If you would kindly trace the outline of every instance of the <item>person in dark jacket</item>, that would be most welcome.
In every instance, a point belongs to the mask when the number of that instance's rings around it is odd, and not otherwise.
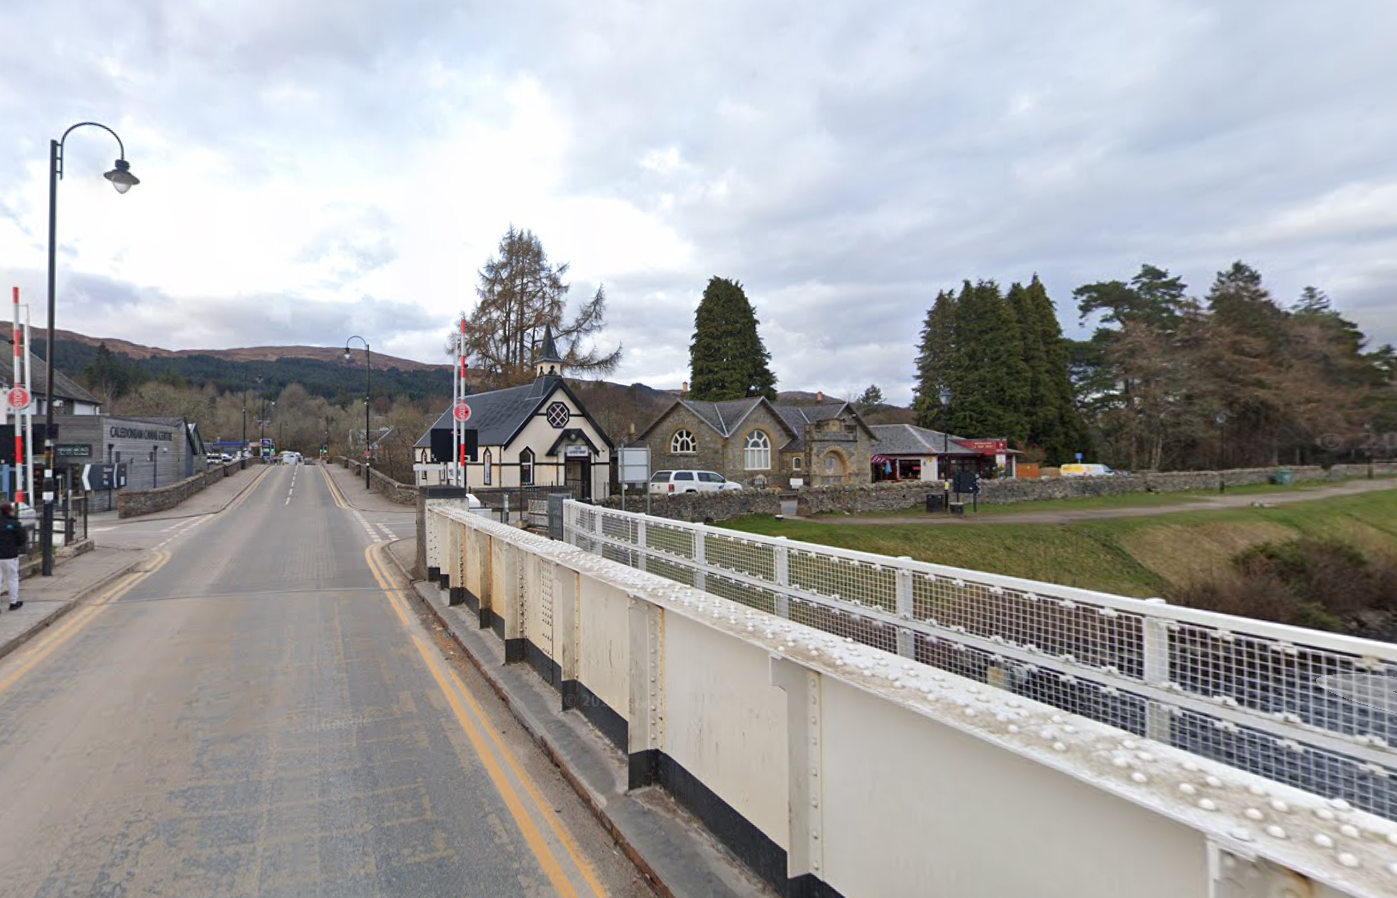
[[[4,500],[0,505],[0,597],[8,593],[9,599],[8,609],[12,611],[20,608],[23,604],[19,597],[19,556],[27,549],[27,535],[10,502]]]

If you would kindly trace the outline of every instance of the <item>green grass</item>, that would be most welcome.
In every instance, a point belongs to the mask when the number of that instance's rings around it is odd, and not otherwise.
[[[1158,507],[1199,501],[1220,495],[1216,488],[1209,489],[1152,493],[1138,492],[1118,495],[997,504],[982,501],[974,512],[969,496],[964,496],[967,514],[983,517],[999,515],[1123,508]],[[1311,491],[1337,485],[1356,478],[1307,481],[1288,486],[1262,484],[1228,487],[1226,495],[1254,495],[1263,496]],[[926,514],[922,504],[901,509],[873,511],[848,514],[841,512],[815,516],[817,520],[834,520],[850,517],[882,518],[915,516]]]
[[[1341,539],[1368,553],[1397,554],[1397,489],[1264,508],[1239,508],[1060,524],[917,525],[841,525],[837,519],[794,521],[759,515],[725,523],[726,528],[891,556],[905,555],[920,560],[1134,596],[1156,596],[1198,577],[1207,577],[1237,552],[1262,542],[1308,536]]]

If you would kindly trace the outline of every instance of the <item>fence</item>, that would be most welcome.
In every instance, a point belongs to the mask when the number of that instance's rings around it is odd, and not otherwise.
[[[748,534],[568,502],[565,509],[565,539],[579,548],[768,613],[984,682],[1263,776],[1397,820],[1397,645],[1330,634],[1063,586]]]

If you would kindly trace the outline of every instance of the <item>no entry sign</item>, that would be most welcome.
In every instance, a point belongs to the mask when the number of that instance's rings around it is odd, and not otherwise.
[[[469,420],[472,413],[469,405],[464,402],[457,402],[453,409],[453,416],[456,421],[465,422]]]

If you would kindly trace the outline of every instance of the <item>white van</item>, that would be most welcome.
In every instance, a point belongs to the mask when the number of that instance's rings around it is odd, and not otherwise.
[[[1108,466],[1100,464],[1088,464],[1077,463],[1060,465],[1060,477],[1077,477],[1110,476],[1115,472]]]
[[[721,475],[713,471],[684,469],[682,470],[663,470],[655,472],[649,482],[649,492],[662,494],[742,490],[742,484],[728,481]]]

